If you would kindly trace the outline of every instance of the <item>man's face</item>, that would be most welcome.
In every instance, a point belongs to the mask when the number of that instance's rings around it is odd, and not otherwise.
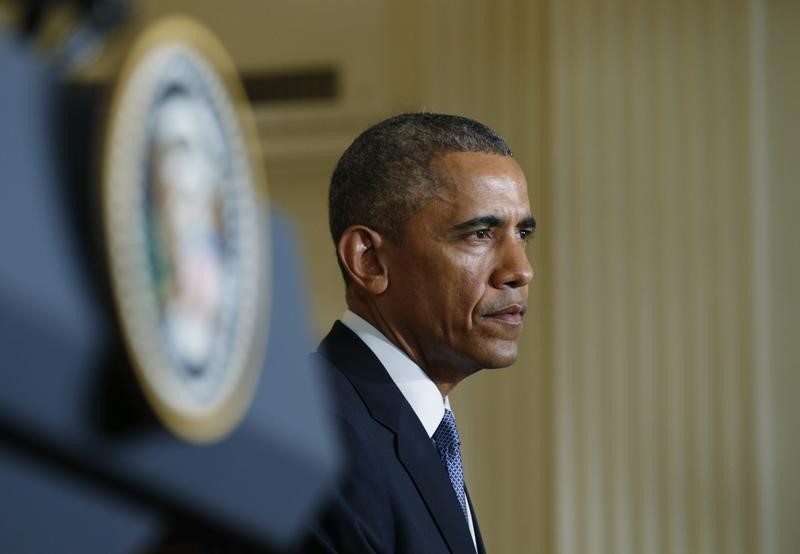
[[[526,245],[534,227],[529,205],[526,180],[517,163],[510,157],[480,153],[456,153],[443,156],[435,162],[441,188],[407,223],[400,242],[387,244],[388,286],[384,300],[388,323],[402,339],[414,359],[436,378],[446,378],[454,372],[468,374],[482,368],[506,367],[515,361],[527,302],[528,286],[534,274],[526,255]]]

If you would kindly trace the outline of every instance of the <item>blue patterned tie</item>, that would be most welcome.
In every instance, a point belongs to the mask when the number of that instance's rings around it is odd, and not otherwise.
[[[451,483],[464,515],[467,519],[467,509],[463,471],[460,452],[460,441],[454,417],[450,410],[445,409],[445,414],[432,437],[436,445],[443,464],[447,470]]]

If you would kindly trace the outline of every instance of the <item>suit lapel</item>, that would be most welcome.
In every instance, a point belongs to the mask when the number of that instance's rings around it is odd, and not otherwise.
[[[395,434],[398,458],[412,480],[451,551],[460,553],[474,551],[469,529],[435,446],[414,412],[379,361],[365,344],[348,328],[337,321],[332,330],[320,345],[319,351],[343,372],[362,398],[372,417]]]
[[[435,446],[410,407],[403,411],[397,433],[398,457],[412,479],[446,541],[453,552],[470,552],[474,550],[468,526],[449,479]]]
[[[473,526],[475,534],[477,549],[477,554],[486,554],[485,546],[482,539],[482,535],[480,531],[478,523],[477,516],[468,491],[465,486],[465,491],[470,510],[472,517]]]

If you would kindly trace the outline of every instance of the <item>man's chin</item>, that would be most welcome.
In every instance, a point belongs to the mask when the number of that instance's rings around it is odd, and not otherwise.
[[[481,341],[475,339],[470,343],[462,348],[456,348],[451,351],[451,355],[446,366],[464,377],[474,374],[482,369],[498,369],[510,366],[517,360],[518,354],[517,340],[503,340],[497,339],[487,340],[483,337]]]
[[[513,364],[518,359],[518,347],[515,341],[502,341],[506,344],[499,345],[494,348],[483,353],[479,362],[484,369],[496,369],[505,368]]]

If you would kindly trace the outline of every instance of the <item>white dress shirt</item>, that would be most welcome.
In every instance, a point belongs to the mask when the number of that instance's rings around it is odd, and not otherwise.
[[[442,396],[437,386],[420,367],[370,323],[348,309],[341,318],[341,322],[353,331],[372,351],[387,371],[421,422],[429,437],[433,436],[444,415],[445,409],[450,409],[449,398]],[[477,547],[470,506],[467,502],[467,521],[472,539],[477,551]]]

